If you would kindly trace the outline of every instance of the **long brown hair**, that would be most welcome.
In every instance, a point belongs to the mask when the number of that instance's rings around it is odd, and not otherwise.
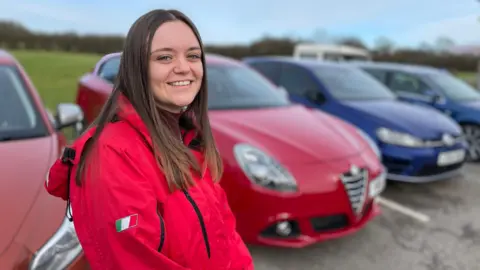
[[[166,178],[171,191],[178,188],[185,189],[194,184],[190,169],[193,168],[196,173],[201,174],[207,165],[215,182],[219,181],[223,172],[222,161],[215,145],[208,117],[208,107],[207,103],[208,95],[205,57],[204,53],[200,54],[204,73],[200,90],[183,115],[189,115],[202,139],[201,148],[205,158],[204,167],[200,166],[191,152],[178,138],[178,134],[168,126],[168,114],[158,109],[158,104],[149,88],[149,59],[151,48],[151,41],[156,31],[163,23],[176,20],[180,20],[188,25],[196,35],[202,51],[204,51],[202,41],[198,30],[188,17],[179,11],[175,10],[168,10],[158,9],[146,13],[134,22],[127,35],[120,63],[119,71],[112,92],[92,126],[97,126],[94,134],[85,146],[79,162],[76,177],[76,185],[81,185],[87,157],[95,143],[98,139],[105,126],[115,118],[118,106],[117,102],[120,95],[124,95],[130,102],[145,124],[151,137],[155,157]]]

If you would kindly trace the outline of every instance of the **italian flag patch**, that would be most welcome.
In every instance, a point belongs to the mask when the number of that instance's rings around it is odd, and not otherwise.
[[[138,222],[138,214],[135,214],[116,220],[115,224],[117,233],[133,227],[137,226]]]

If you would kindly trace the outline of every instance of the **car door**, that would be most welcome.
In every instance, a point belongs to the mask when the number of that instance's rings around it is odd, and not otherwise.
[[[293,102],[300,103],[308,107],[317,107],[322,104],[326,100],[324,94],[320,91],[319,86],[317,81],[311,73],[306,68],[288,63],[281,63],[281,70],[279,78],[279,85],[283,87],[288,93],[290,98]]]

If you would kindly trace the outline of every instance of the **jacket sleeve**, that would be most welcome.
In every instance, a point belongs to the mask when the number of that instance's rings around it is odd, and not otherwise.
[[[186,269],[175,262],[158,250],[162,241],[166,239],[158,209],[156,198],[149,182],[153,180],[146,175],[144,171],[148,169],[132,157],[124,150],[115,148],[111,146],[99,144],[94,155],[94,160],[90,169],[86,171],[87,181],[84,185],[91,196],[90,216],[92,220],[83,222],[91,222],[93,230],[88,241],[94,241],[96,248],[92,252],[99,261],[91,262],[95,266],[91,269],[113,269],[120,270],[127,269],[144,270],[151,269],[174,270],[182,270]]]
[[[44,183],[44,187],[50,195],[61,198],[66,201],[68,196],[67,190],[68,172],[69,174],[68,166],[62,162],[59,157],[55,162],[50,168],[47,172],[46,180]]]

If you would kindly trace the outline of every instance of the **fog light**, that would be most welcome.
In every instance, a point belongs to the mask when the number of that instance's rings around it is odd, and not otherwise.
[[[282,222],[277,223],[276,228],[276,233],[281,236],[289,236],[292,232],[292,227],[290,223],[291,222],[286,221],[282,221]]]

